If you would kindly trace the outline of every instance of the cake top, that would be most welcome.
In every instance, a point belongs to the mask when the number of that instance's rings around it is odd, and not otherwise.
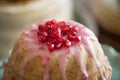
[[[63,21],[51,20],[47,20],[42,23],[34,24],[33,27],[31,27],[23,33],[22,37],[21,38],[25,40],[26,42],[26,40],[32,44],[33,42],[34,44],[34,45],[39,47],[42,46],[47,50],[51,52],[52,53],[53,51],[69,48],[78,44],[82,44],[85,42],[84,38],[87,38],[96,39],[96,38],[93,32],[88,29],[84,26],[83,25],[73,21]]]
[[[39,42],[44,43],[48,46],[49,50],[51,51],[62,48],[63,47],[70,47],[70,46],[79,42],[80,42],[81,38],[82,37],[78,35],[78,30],[79,30],[76,26],[72,26],[67,24],[63,21],[58,22],[55,20],[49,20],[51,21],[47,21],[43,24],[39,24],[38,27],[38,33],[37,31],[38,35],[38,38]]]

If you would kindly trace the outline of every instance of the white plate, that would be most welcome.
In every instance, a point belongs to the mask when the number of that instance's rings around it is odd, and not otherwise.
[[[110,62],[112,66],[112,72],[113,70],[112,75],[112,76],[111,80],[120,80],[120,53],[115,50],[115,49],[110,46],[103,44],[102,46],[105,53],[105,55],[107,55]],[[2,80],[3,72],[4,71],[2,65],[2,61],[6,61],[8,58],[8,57],[7,55],[4,59],[0,59],[0,80]]]

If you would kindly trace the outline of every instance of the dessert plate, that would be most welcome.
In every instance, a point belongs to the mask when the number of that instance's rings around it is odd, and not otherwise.
[[[120,53],[115,50],[115,49],[108,45],[104,44],[102,44],[103,49],[106,55],[107,57],[108,55],[108,58],[112,66],[112,76],[111,80],[120,80]],[[3,72],[4,70],[2,65],[3,63],[3,61],[7,61],[7,60],[9,56],[9,55],[1,59],[0,60],[0,80],[2,80]]]

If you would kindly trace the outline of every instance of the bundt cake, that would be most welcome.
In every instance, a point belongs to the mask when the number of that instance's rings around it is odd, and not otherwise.
[[[87,28],[83,25],[74,21],[63,21],[51,20],[47,20],[46,22],[40,23],[35,24],[24,32],[15,44],[11,55],[7,63],[4,68],[5,68],[3,79],[4,80],[109,80],[111,79],[112,69],[106,56],[105,56],[100,44],[97,39],[93,32]]]

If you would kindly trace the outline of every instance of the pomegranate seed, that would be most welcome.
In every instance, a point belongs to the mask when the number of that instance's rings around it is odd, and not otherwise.
[[[67,26],[63,28],[63,31],[66,32],[70,31],[70,27],[68,26]]]
[[[81,39],[81,37],[79,36],[75,37],[74,40],[75,42],[79,42]]]
[[[64,28],[66,24],[64,23],[66,22],[61,21],[60,23],[59,21],[57,25],[62,29]]]
[[[74,36],[72,35],[68,35],[68,39],[72,41],[74,40]]]
[[[38,35],[42,36],[47,37],[48,33],[47,35],[47,32],[43,31],[45,32],[38,31]]]
[[[71,42],[68,40],[66,40],[65,43],[65,47],[67,47],[71,46]]]
[[[42,35],[46,37],[48,36],[47,32],[42,32]]]
[[[72,29],[72,31],[77,32],[79,29],[77,27],[73,26]]]
[[[48,44],[49,47],[50,52],[51,51],[54,50],[55,45],[53,44],[49,45]]]
[[[54,33],[56,38],[60,38],[61,36],[61,32],[60,27],[59,29],[58,27]]]
[[[63,40],[63,38],[58,38],[57,40],[58,42],[62,42]]]
[[[44,42],[46,38],[43,36],[39,36],[38,39],[40,42]]]
[[[50,45],[54,43],[56,41],[54,40],[49,40],[47,43],[47,45]]]
[[[50,26],[55,24],[57,22],[54,20],[50,20],[52,21],[48,21],[44,24],[47,26]]]
[[[47,31],[49,35],[50,34],[54,32],[50,29]]]
[[[48,30],[48,27],[42,26],[44,25],[39,25],[38,28],[40,31],[44,31]]]
[[[66,34],[74,36],[78,33],[77,32],[71,31]]]
[[[51,51],[62,48],[63,47],[70,47],[70,46],[75,44],[73,43],[78,43],[81,39],[80,35],[79,37],[77,33],[78,32],[78,28],[74,26],[68,25],[64,22],[63,21],[59,22],[55,21],[56,20],[53,20],[45,22],[45,24],[41,25],[42,24],[38,25],[38,30],[37,35],[38,33],[38,38],[39,42],[46,43],[48,47],[49,50]]]
[[[62,47],[62,42],[56,44],[56,48],[58,49]]]

